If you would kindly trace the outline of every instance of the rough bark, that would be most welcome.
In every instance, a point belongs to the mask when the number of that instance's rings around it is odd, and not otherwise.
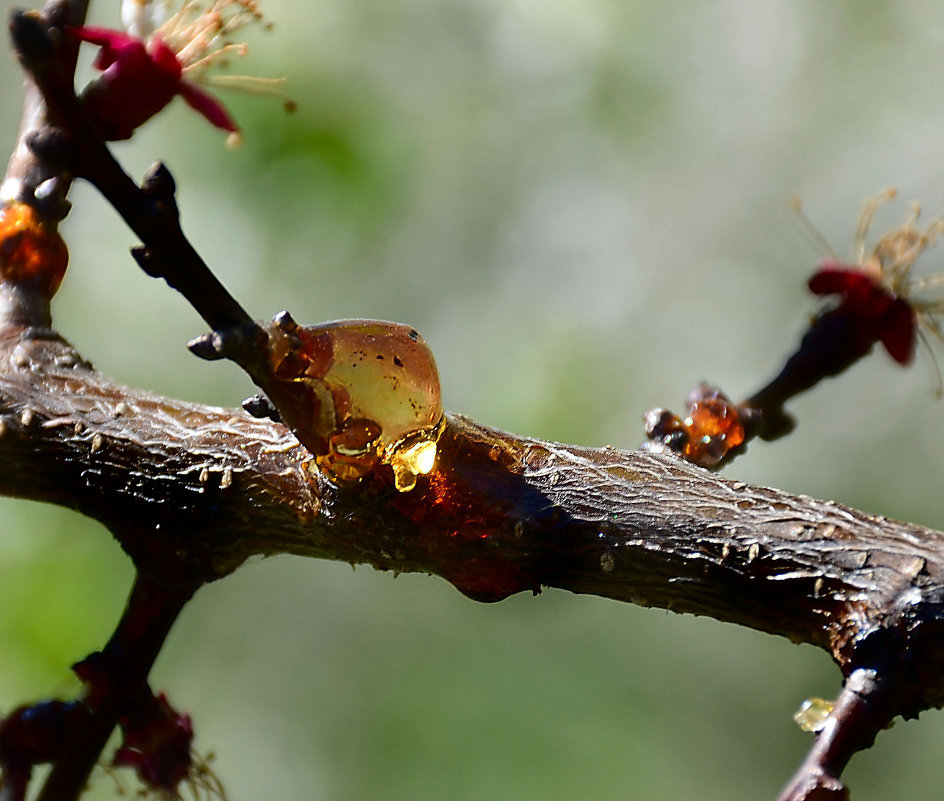
[[[547,586],[717,618],[821,646],[832,654],[845,672],[880,662],[883,670],[904,671],[914,681],[900,681],[898,712],[908,715],[941,703],[939,631],[944,570],[944,535],[921,527],[872,516],[836,504],[726,480],[676,459],[649,453],[565,446],[497,431],[452,414],[440,439],[437,468],[410,492],[396,492],[382,475],[342,490],[320,475],[306,451],[282,424],[254,419],[244,412],[186,404],[115,384],[92,369],[65,342],[47,330],[7,328],[0,339],[0,492],[70,506],[106,524],[142,570],[161,582],[224,577],[250,556],[284,553],[370,564],[379,569],[441,575],[472,598],[488,601]]]
[[[42,798],[76,798],[109,732],[122,713],[126,686],[144,687],[151,662],[176,614],[200,584],[226,576],[251,556],[285,553],[440,575],[476,601],[493,601],[546,586],[712,617],[817,645],[833,655],[847,682],[807,759],[781,796],[781,801],[848,797],[839,776],[849,758],[895,717],[943,705],[944,533],[857,512],[837,504],[730,481],[669,455],[576,447],[515,436],[455,415],[445,416],[434,469],[407,492],[397,492],[389,466],[381,466],[357,484],[331,482],[287,427],[237,411],[189,404],[116,384],[97,372],[50,328],[49,294],[11,276],[0,282],[0,494],[67,505],[104,523],[132,558],[140,575],[128,610],[104,654],[139,654],[132,664],[112,664],[109,701],[70,735]],[[212,353],[207,344],[231,329],[256,327],[190,246],[179,227],[170,172],[154,169],[140,190],[120,168],[85,116],[71,86],[75,49],[61,38],[64,22],[82,20],[86,3],[53,0],[42,15],[13,14],[12,26],[18,54],[30,77],[21,138],[9,164],[3,199],[27,204],[48,222],[64,217],[72,175],[86,178],[99,188],[145,243],[134,254],[143,268],[182,292],[215,331],[196,351],[205,357],[234,357],[267,392],[266,363],[244,334],[240,351]],[[23,798],[32,763],[5,759],[4,797]]]

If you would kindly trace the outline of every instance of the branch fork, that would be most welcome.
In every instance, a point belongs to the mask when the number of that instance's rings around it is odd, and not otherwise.
[[[252,414],[186,404],[118,385],[97,373],[50,329],[49,292],[6,277],[0,284],[0,482],[3,493],[67,504],[105,523],[135,562],[139,574],[126,611],[101,660],[81,663],[87,689],[79,707],[45,707],[71,723],[50,749],[26,758],[12,746],[26,739],[0,730],[0,761],[6,770],[0,801],[24,798],[32,764],[47,756],[55,762],[40,801],[76,798],[115,723],[150,694],[147,673],[177,614],[203,583],[224,577],[252,556],[288,553],[440,575],[472,599],[489,602],[547,586],[713,617],[814,644],[831,654],[846,682],[806,761],[780,796],[781,801],[815,801],[848,797],[839,776],[849,759],[894,719],[944,704],[944,653],[939,647],[944,619],[944,533],[874,517],[834,504],[728,481],[667,454],[573,447],[503,433],[453,414],[435,421],[435,469],[416,473],[408,490],[394,491],[383,471],[368,471],[346,483],[322,468],[318,442],[301,443],[278,419],[292,421],[270,360],[273,333],[299,329],[289,315],[264,325],[254,322],[203,262],[181,230],[173,177],[164,165],[154,167],[139,188],[121,169],[83,109],[71,85],[75,46],[57,34],[79,3],[54,2],[42,15],[15,13],[10,24],[17,51],[34,85],[20,140],[4,185],[6,203],[25,203],[52,226],[68,211],[66,194],[73,175],[88,179],[110,201],[143,243],[132,252],[141,269],[180,291],[212,329],[189,346],[204,359],[229,358],[241,365],[269,396],[248,403]],[[691,422],[731,438],[719,461],[742,446],[729,414],[750,433],[773,439],[787,424],[783,404],[805,378],[772,395],[762,390],[736,409],[720,392],[705,389],[696,400],[712,412]],[[655,415],[649,427],[671,452],[686,444],[671,417]],[[287,382],[325,378],[314,372]]]

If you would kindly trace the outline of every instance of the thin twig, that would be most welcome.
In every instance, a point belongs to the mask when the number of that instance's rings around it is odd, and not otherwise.
[[[147,676],[172,626],[183,607],[197,589],[198,584],[188,584],[175,588],[160,587],[139,573],[124,613],[115,631],[101,655],[101,662],[108,678],[104,695],[96,700],[90,714],[72,730],[36,801],[71,801],[78,798],[84,789],[88,778],[128,701],[146,687]],[[96,695],[102,693],[102,685],[91,689]]]
[[[826,801],[831,798],[840,801],[849,797],[848,790],[839,779],[844,768],[855,753],[871,746],[876,733],[889,725],[894,714],[889,697],[894,687],[888,676],[871,669],[862,668],[855,671],[849,676],[822,730],[818,733],[816,742],[804,761],[777,801]]]
[[[173,206],[168,206],[168,174],[159,168],[153,170],[145,188],[139,188],[123,170],[93,127],[75,95],[70,76],[56,60],[47,29],[40,20],[23,12],[12,12],[10,28],[15,49],[23,66],[41,92],[57,130],[52,132],[38,131],[29,142],[46,162],[68,170],[94,184],[147,246],[146,252],[138,251],[137,257],[146,264],[149,273],[162,278],[183,294],[195,309],[212,328],[254,327],[254,321],[214,275],[183,234]],[[172,197],[172,181],[169,192]]]

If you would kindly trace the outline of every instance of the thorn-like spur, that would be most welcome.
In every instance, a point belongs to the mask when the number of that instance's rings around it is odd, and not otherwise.
[[[156,162],[148,170],[141,184],[142,190],[151,198],[165,205],[174,211],[175,216],[180,218],[175,196],[176,190],[176,183],[171,173],[162,162]]]
[[[156,259],[151,251],[146,246],[136,246],[131,249],[131,255],[145,273],[151,277],[161,277],[161,263]]]
[[[206,360],[230,359],[241,365],[257,357],[265,342],[265,333],[253,322],[247,325],[238,325],[215,330],[197,337],[188,342],[188,348],[194,355]]]
[[[209,360],[218,360],[226,358],[224,341],[222,336],[217,332],[211,332],[196,337],[188,342],[187,347],[192,353],[202,359]]]
[[[282,418],[274,404],[265,395],[257,394],[245,399],[242,403],[242,408],[255,418],[266,418],[278,423],[282,422]]]
[[[292,333],[298,329],[298,324],[288,311],[283,310],[277,314],[273,319],[274,323],[283,331],[287,333]]]

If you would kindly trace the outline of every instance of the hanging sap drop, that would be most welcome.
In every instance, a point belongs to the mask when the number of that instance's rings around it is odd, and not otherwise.
[[[358,481],[383,462],[392,468],[396,489],[406,492],[415,486],[417,476],[429,473],[435,465],[436,443],[444,419],[438,375],[433,354],[416,330],[404,324],[370,320],[346,320],[301,327],[284,312],[267,325],[269,369],[276,383],[267,389],[283,419],[315,456],[318,466],[333,478],[342,481]]]
[[[404,492],[411,490],[415,486],[418,475],[425,475],[431,472],[435,464],[437,449],[435,438],[417,439],[411,438],[410,442],[403,442],[401,446],[388,453],[387,458],[394,473],[395,485],[399,491]]]
[[[833,702],[817,697],[805,699],[793,717],[798,726],[805,732],[818,733],[825,728],[826,722],[833,709]]]

